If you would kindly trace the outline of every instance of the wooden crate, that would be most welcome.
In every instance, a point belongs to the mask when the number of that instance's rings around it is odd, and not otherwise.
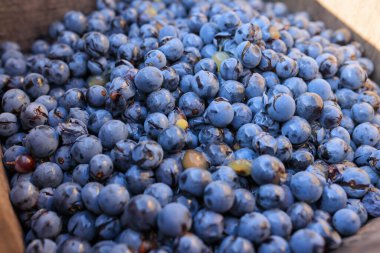
[[[379,25],[380,1],[376,0],[284,0],[291,11],[307,11],[316,20],[321,20],[325,22],[327,27],[334,28],[347,27],[353,32],[354,40],[361,42],[364,46],[366,57],[372,59],[375,65],[375,73],[370,77],[377,82],[380,83],[380,32]],[[67,10],[80,10],[86,13],[95,8],[95,0],[32,0],[28,1],[20,0],[0,0],[0,41],[13,40],[18,42],[26,51],[30,46],[32,41],[46,34],[48,26],[51,22],[61,19]],[[22,253],[24,249],[22,231],[9,199],[9,188],[3,165],[0,160],[0,253]],[[343,244],[335,253],[380,253],[380,242],[378,234],[380,230],[380,218],[371,220],[357,235],[345,239]]]

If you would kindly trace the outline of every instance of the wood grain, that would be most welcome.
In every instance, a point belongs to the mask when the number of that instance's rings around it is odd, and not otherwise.
[[[372,77],[375,81],[380,82],[380,32],[378,18],[380,11],[380,2],[376,0],[313,0],[308,1],[294,0],[286,0],[290,10],[299,11],[308,11],[314,19],[325,21],[327,27],[336,29],[345,26],[353,30],[354,39],[364,44],[366,56],[375,62],[375,73]],[[0,41],[9,40],[17,41],[24,49],[28,49],[33,40],[47,33],[49,23],[61,19],[66,11],[73,9],[82,11],[86,13],[94,9],[95,0],[0,0]],[[22,253],[24,249],[22,231],[9,199],[9,188],[3,165],[0,160],[0,253]],[[345,239],[342,247],[333,253],[376,253],[380,252],[380,242],[378,234],[380,230],[380,219],[373,219],[357,235]],[[0,149],[0,158],[3,157]]]
[[[380,253],[380,240],[379,236],[380,226],[380,218],[377,218],[370,221],[360,230],[358,234],[347,238],[343,240],[343,245],[335,251],[333,253]]]
[[[87,13],[94,9],[96,1],[94,0],[16,0],[0,0],[0,41],[11,40],[18,42],[23,49],[29,49],[32,42],[41,35],[47,34],[49,24],[63,18],[64,13],[70,10],[80,10]]]

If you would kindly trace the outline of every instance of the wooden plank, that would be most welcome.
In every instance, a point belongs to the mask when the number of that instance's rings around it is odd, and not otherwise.
[[[70,10],[80,10],[87,13],[94,9],[95,9],[95,1],[89,0],[26,0],[28,1],[20,0],[1,0],[0,5],[0,41],[11,40],[18,42],[23,49],[29,49],[32,42],[40,36],[47,34],[49,24],[55,21],[62,19],[65,13]]]
[[[333,252],[335,253],[380,253],[380,242],[379,238],[380,222],[380,218],[377,218],[370,221],[355,235],[344,239],[343,244],[340,248]]]
[[[3,155],[0,146],[0,253],[22,253],[24,250],[23,235],[22,230],[16,215],[9,199],[9,188],[8,181],[2,161]]]
[[[354,39],[362,43],[365,49],[365,55],[374,61],[376,70],[372,78],[380,83],[380,29],[378,29],[378,13],[380,13],[380,1],[376,0],[318,0],[312,1],[286,0],[290,10],[297,11],[308,11],[314,19],[325,21],[327,27],[336,29],[345,26],[352,30]],[[28,49],[33,41],[40,36],[47,33],[48,25],[52,22],[61,19],[66,11],[73,9],[88,12],[94,8],[96,1],[79,0],[32,0],[28,1],[18,0],[2,0],[0,6],[0,41],[9,40],[17,41],[24,49]],[[8,181],[3,167],[0,160],[0,252],[15,253],[23,253],[23,237],[19,223],[9,200],[9,190]],[[357,235],[345,239],[342,247],[338,249],[335,253],[354,253],[358,252],[373,253],[379,252],[380,242],[377,235],[380,228],[380,219],[376,219],[369,222]]]

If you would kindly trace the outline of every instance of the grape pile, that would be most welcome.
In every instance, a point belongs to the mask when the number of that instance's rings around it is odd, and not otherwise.
[[[321,253],[339,248],[343,237],[355,234],[369,219],[380,215],[380,88],[369,78],[375,66],[364,54],[362,45],[352,40],[350,31],[346,29],[330,30],[321,21],[312,21],[307,12],[289,13],[284,3],[265,3],[261,0],[186,0],[180,1],[96,0],[97,10],[87,15],[77,11],[67,11],[62,21],[51,23],[47,38],[35,41],[29,53],[23,53],[15,42],[3,42],[0,47],[0,89],[1,93],[0,136],[4,154],[3,163],[10,180],[10,197],[24,229],[26,253],[255,253]]]

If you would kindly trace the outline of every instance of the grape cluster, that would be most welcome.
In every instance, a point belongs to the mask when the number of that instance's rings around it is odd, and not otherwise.
[[[362,45],[352,40],[348,29],[331,30],[326,28],[323,22],[311,20],[307,12],[290,13],[282,2],[265,3],[261,0],[226,1],[222,0],[145,1],[141,0],[96,0],[97,9],[87,15],[77,11],[68,11],[62,20],[50,25],[47,39],[34,41],[29,53],[22,53],[17,43],[5,42],[0,45],[0,94],[1,98],[0,135],[4,154],[3,163],[10,180],[10,197],[24,229],[26,253],[212,253],[320,253],[336,249],[342,244],[342,237],[354,235],[371,217],[380,217],[380,89],[370,78],[375,66],[364,54]]]

